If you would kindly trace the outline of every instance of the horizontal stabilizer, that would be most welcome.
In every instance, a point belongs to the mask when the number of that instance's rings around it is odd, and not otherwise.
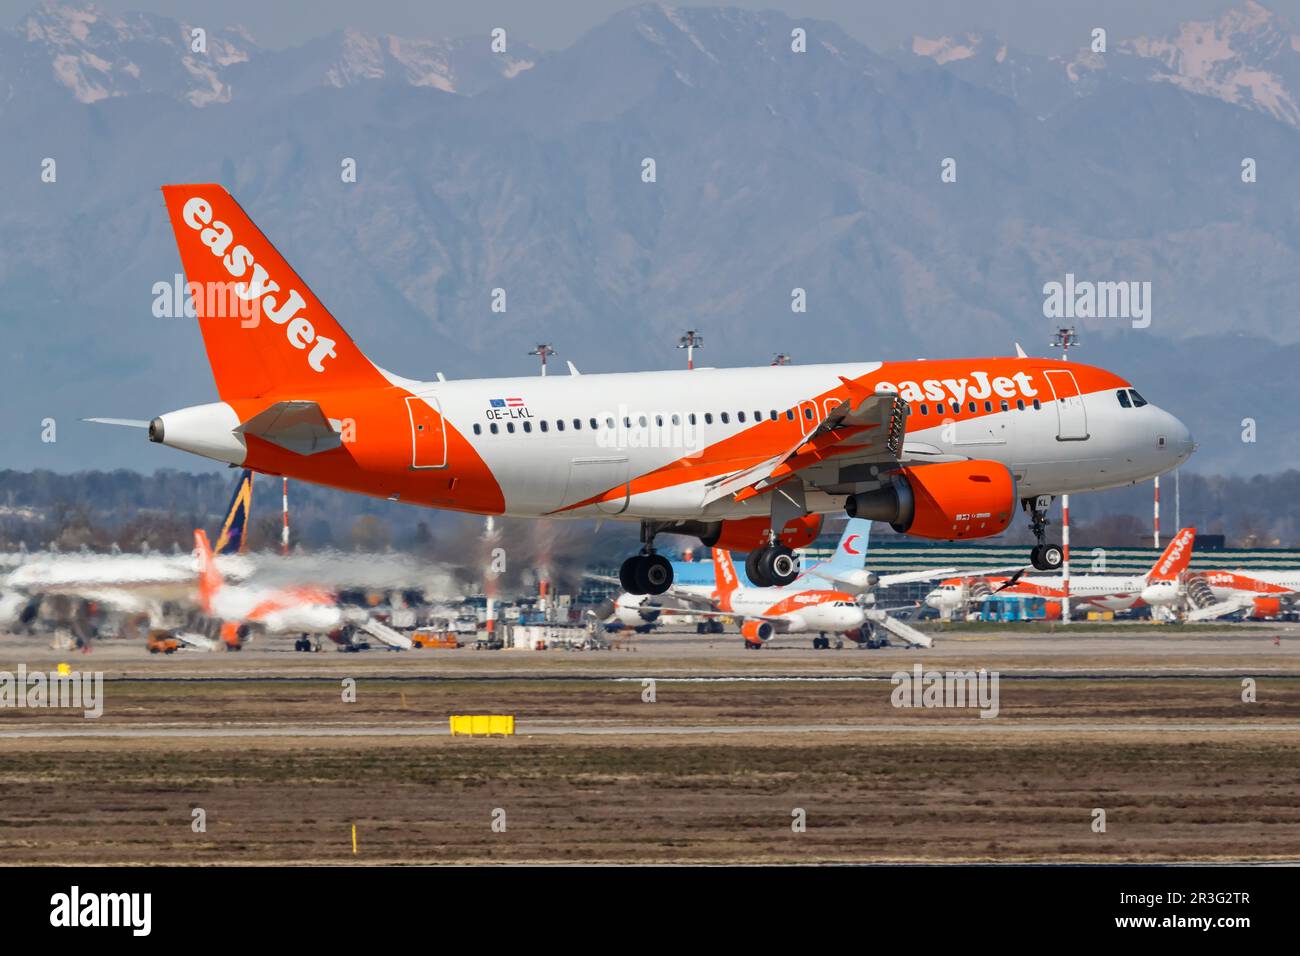
[[[121,418],[93,417],[82,419],[83,422],[120,426],[140,428],[149,428],[149,421],[128,419]]]
[[[342,443],[341,435],[333,423],[326,417],[318,404],[312,401],[292,400],[277,402],[236,428],[236,432],[257,437],[297,454],[307,456],[340,447]]]

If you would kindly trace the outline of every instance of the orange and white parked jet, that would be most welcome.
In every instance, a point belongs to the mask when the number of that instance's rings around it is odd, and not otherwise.
[[[195,543],[199,574],[199,602],[203,612],[221,622],[220,637],[229,650],[239,650],[256,627],[268,633],[297,636],[295,650],[311,650],[311,637],[327,636],[346,649],[359,647],[357,637],[362,631],[398,649],[410,649],[413,645],[408,637],[371,618],[363,609],[341,607],[335,593],[328,589],[308,586],[268,588],[250,584],[235,586],[226,585],[216,565],[206,532],[195,530]],[[178,632],[177,637],[190,643],[205,643],[193,635]]]
[[[1193,572],[1184,576],[1181,582],[1183,597],[1189,606],[1186,620],[1211,620],[1244,610],[1248,611],[1248,617],[1259,619],[1276,619],[1293,612],[1300,603],[1300,571],[1252,571],[1238,570],[1212,570]]]
[[[199,184],[162,187],[194,303],[220,400],[159,415],[148,426],[151,440],[213,459],[359,493],[470,513],[640,521],[643,546],[620,570],[629,593],[662,593],[672,584],[672,565],[653,548],[657,533],[695,534],[708,546],[763,553],[755,567],[764,584],[787,585],[798,573],[792,549],[813,541],[824,515],[838,511],[888,522],[901,533],[946,540],[995,535],[1009,526],[1018,504],[1028,510],[1038,542],[1032,561],[1044,569],[1059,565],[1060,549],[1046,542],[1046,514],[1054,495],[1127,485],[1162,473],[1185,461],[1194,448],[1188,429],[1172,415],[1142,400],[1123,377],[1097,367],[1029,357],[857,363],[448,381],[405,379],[373,364],[222,186]],[[223,288],[253,312],[222,317]]]
[[[1084,612],[1090,609],[1120,611],[1143,605],[1166,606],[1178,601],[1180,581],[1190,562],[1195,540],[1196,528],[1184,528],[1174,536],[1149,571],[1141,575],[1114,575],[1088,574],[1072,575],[1068,583],[1072,612]],[[925,603],[947,615],[963,610],[972,602],[993,594],[1044,597],[1047,602],[1047,617],[1059,616],[1066,593],[1063,576],[1023,576],[1019,573],[1009,576],[965,576],[946,579],[926,595]]]
[[[695,616],[734,617],[742,619],[741,632],[748,647],[760,647],[776,635],[811,632],[820,636],[813,641],[815,649],[829,647],[828,634],[841,634],[860,641],[863,625],[869,621],[882,626],[911,643],[928,647],[933,643],[927,636],[877,610],[864,607],[855,595],[842,590],[797,585],[790,587],[743,587],[729,552],[715,547],[712,552],[716,586],[710,592],[693,585],[672,588],[671,595],[689,607],[683,611],[665,609],[664,613],[683,613]]]

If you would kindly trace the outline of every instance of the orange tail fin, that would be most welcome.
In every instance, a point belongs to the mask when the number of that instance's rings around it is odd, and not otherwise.
[[[716,594],[720,610],[729,612],[732,608],[732,596],[739,586],[739,579],[729,551],[717,548],[713,548],[712,557],[714,566]]]
[[[1177,580],[1181,574],[1189,565],[1192,555],[1196,532],[1196,528],[1183,528],[1170,541],[1163,553],[1148,573],[1147,578],[1149,583]]]
[[[194,531],[195,551],[198,560],[199,594],[201,608],[206,614],[211,612],[214,597],[224,582],[217,566],[206,532],[200,528]]]
[[[387,385],[385,379],[222,185],[213,184],[162,186],[164,197],[220,397],[225,400],[280,394],[309,399],[315,390]]]

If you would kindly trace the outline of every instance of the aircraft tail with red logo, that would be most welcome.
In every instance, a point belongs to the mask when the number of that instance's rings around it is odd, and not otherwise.
[[[1196,531],[1195,527],[1181,529],[1172,539],[1146,576],[1149,583],[1176,581],[1188,567],[1193,553]]]
[[[271,396],[311,399],[317,390],[385,386],[388,382],[223,186],[216,184],[163,185],[162,190],[219,395],[223,401]]]
[[[223,578],[217,566],[206,531],[197,528],[194,533],[195,551],[198,562],[198,570],[199,582],[198,586],[200,606],[205,613],[211,613],[215,596],[223,585]]]
[[[714,567],[716,596],[720,610],[729,612],[732,608],[732,597],[734,593],[740,586],[740,581],[729,551],[717,548],[713,548],[712,557]]]

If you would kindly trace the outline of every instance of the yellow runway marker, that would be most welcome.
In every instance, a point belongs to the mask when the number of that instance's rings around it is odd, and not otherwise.
[[[356,826],[354,823],[351,827],[352,849],[353,854],[357,855],[357,833]]]

